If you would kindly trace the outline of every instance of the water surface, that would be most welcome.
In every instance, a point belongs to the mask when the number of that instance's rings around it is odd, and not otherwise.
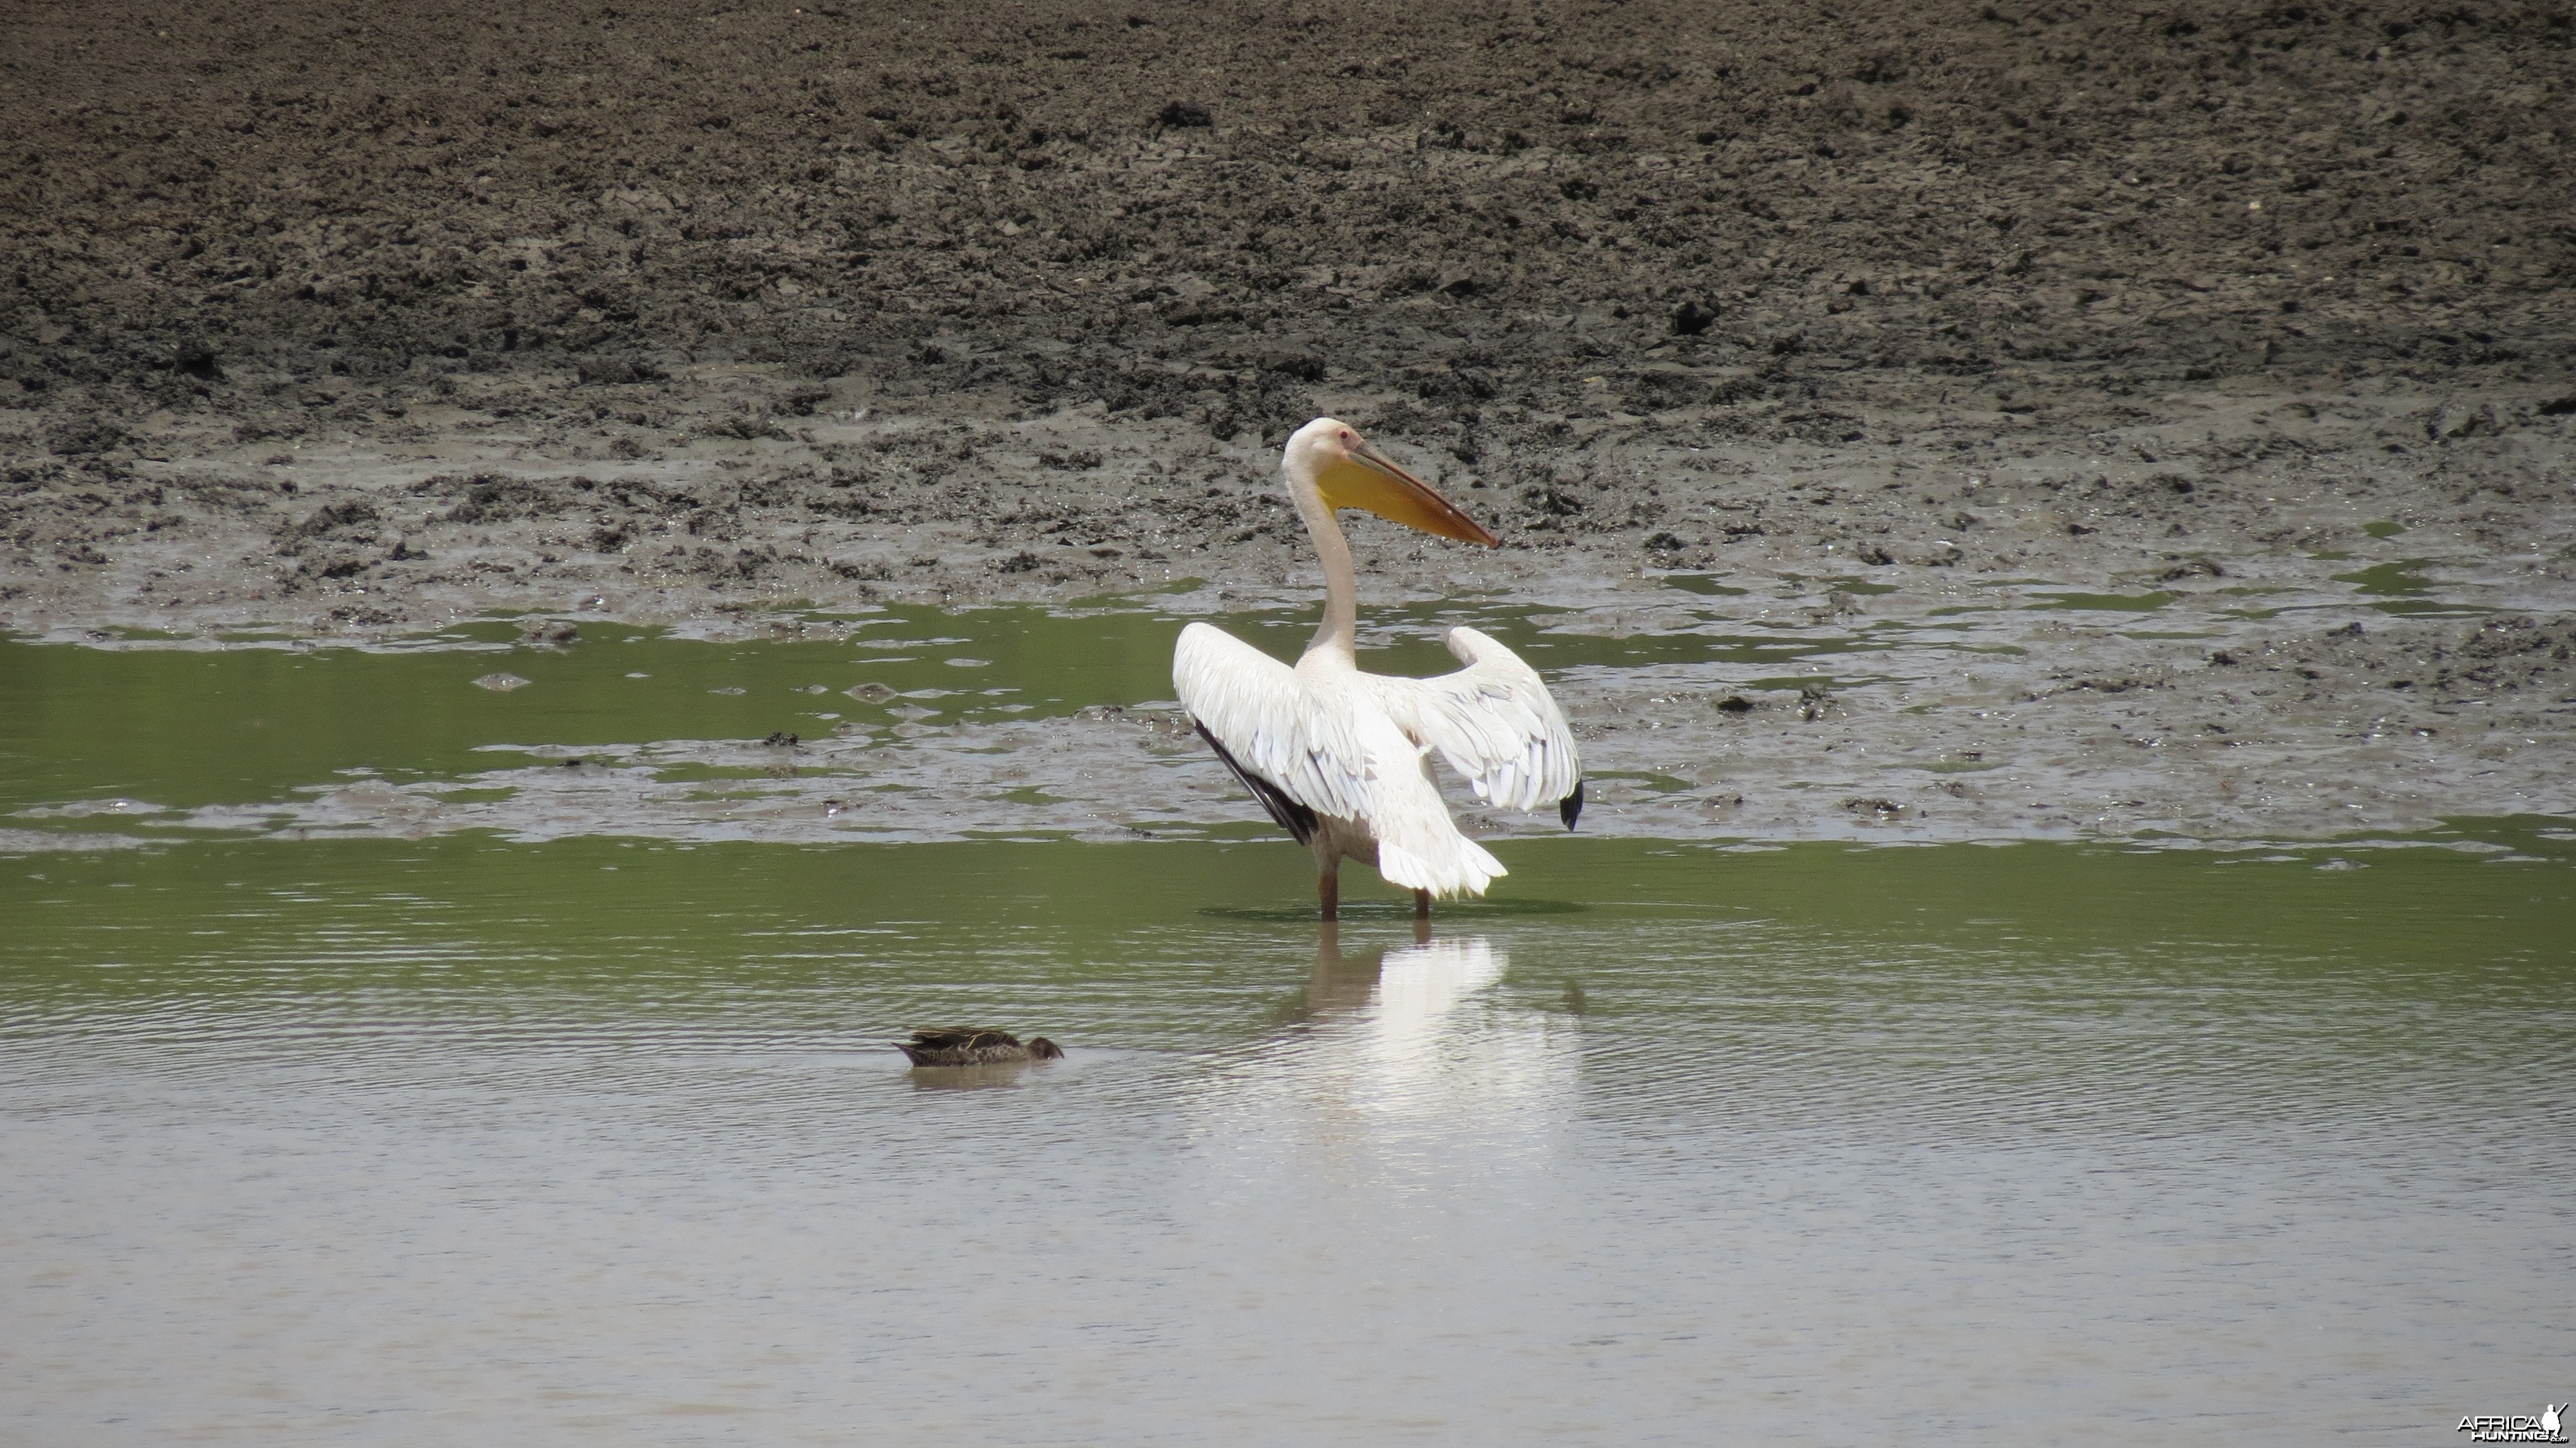
[[[1445,911],[1426,940],[1377,900],[1329,937],[1306,915],[1307,866],[1286,844],[964,843],[908,846],[256,839],[14,857],[0,871],[0,1245],[7,1259],[0,1437],[33,1444],[252,1443],[1440,1442],[2447,1442],[2461,1413],[2535,1410],[2571,1360],[2567,928],[2576,916],[2565,842],[2526,829],[2518,859],[2433,848],[2222,854],[2049,845],[1751,850],[1632,841],[1507,842],[1497,898]],[[912,1073],[883,1042],[913,1026],[956,1021],[1046,1031],[1072,1056],[1025,1072]]]

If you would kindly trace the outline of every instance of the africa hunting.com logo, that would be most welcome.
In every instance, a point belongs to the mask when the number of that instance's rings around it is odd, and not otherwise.
[[[2461,1418],[2456,1431],[2470,1434],[2472,1443],[2527,1442],[2567,1444],[2570,1438],[2563,1425],[2561,1415],[2571,1404],[2545,1404],[2541,1415],[2472,1415]]]

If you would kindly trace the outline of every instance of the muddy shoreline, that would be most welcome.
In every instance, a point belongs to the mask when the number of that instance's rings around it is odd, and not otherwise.
[[[1591,820],[1606,830],[1686,836],[2265,838],[2424,830],[2445,817],[2576,813],[2576,262],[2550,190],[2576,90],[2567,26],[2540,11],[2297,14],[2216,7],[2154,20],[1975,10],[1854,21],[1759,5],[1729,17],[1546,10],[1498,25],[1434,7],[1402,17],[943,10],[860,35],[843,13],[647,7],[505,27],[431,6],[369,19],[365,44],[288,6],[273,32],[171,10],[102,32],[68,10],[35,18],[14,97],[0,338],[0,630],[34,638],[280,636],[364,644],[488,616],[775,636],[819,608],[1136,600],[1181,615],[1306,606],[1316,576],[1273,477],[1278,438],[1318,412],[1359,423],[1506,539],[1484,554],[1362,523],[1365,598],[1543,604],[1574,633],[1655,638],[1725,618],[1881,641],[1785,672],[1710,663],[1589,672],[1559,687],[1606,788]],[[1163,778],[1125,727],[1093,719],[1040,740],[1122,780],[1049,829],[1109,830]],[[1973,665],[1923,643],[1961,617],[1976,629]]]

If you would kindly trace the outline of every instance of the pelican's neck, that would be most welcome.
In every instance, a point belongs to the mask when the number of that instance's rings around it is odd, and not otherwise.
[[[1337,654],[1342,661],[1355,664],[1356,596],[1354,567],[1348,542],[1332,508],[1325,503],[1314,479],[1293,463],[1286,469],[1289,491],[1316,548],[1324,573],[1326,592],[1326,614],[1306,650],[1307,655],[1328,651]]]

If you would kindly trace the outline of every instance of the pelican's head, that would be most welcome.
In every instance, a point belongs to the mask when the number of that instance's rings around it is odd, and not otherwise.
[[[1319,418],[1300,428],[1286,443],[1285,464],[1289,476],[1313,486],[1328,509],[1356,508],[1431,534],[1493,547],[1499,540],[1415,476],[1377,451],[1353,427],[1332,418]]]

